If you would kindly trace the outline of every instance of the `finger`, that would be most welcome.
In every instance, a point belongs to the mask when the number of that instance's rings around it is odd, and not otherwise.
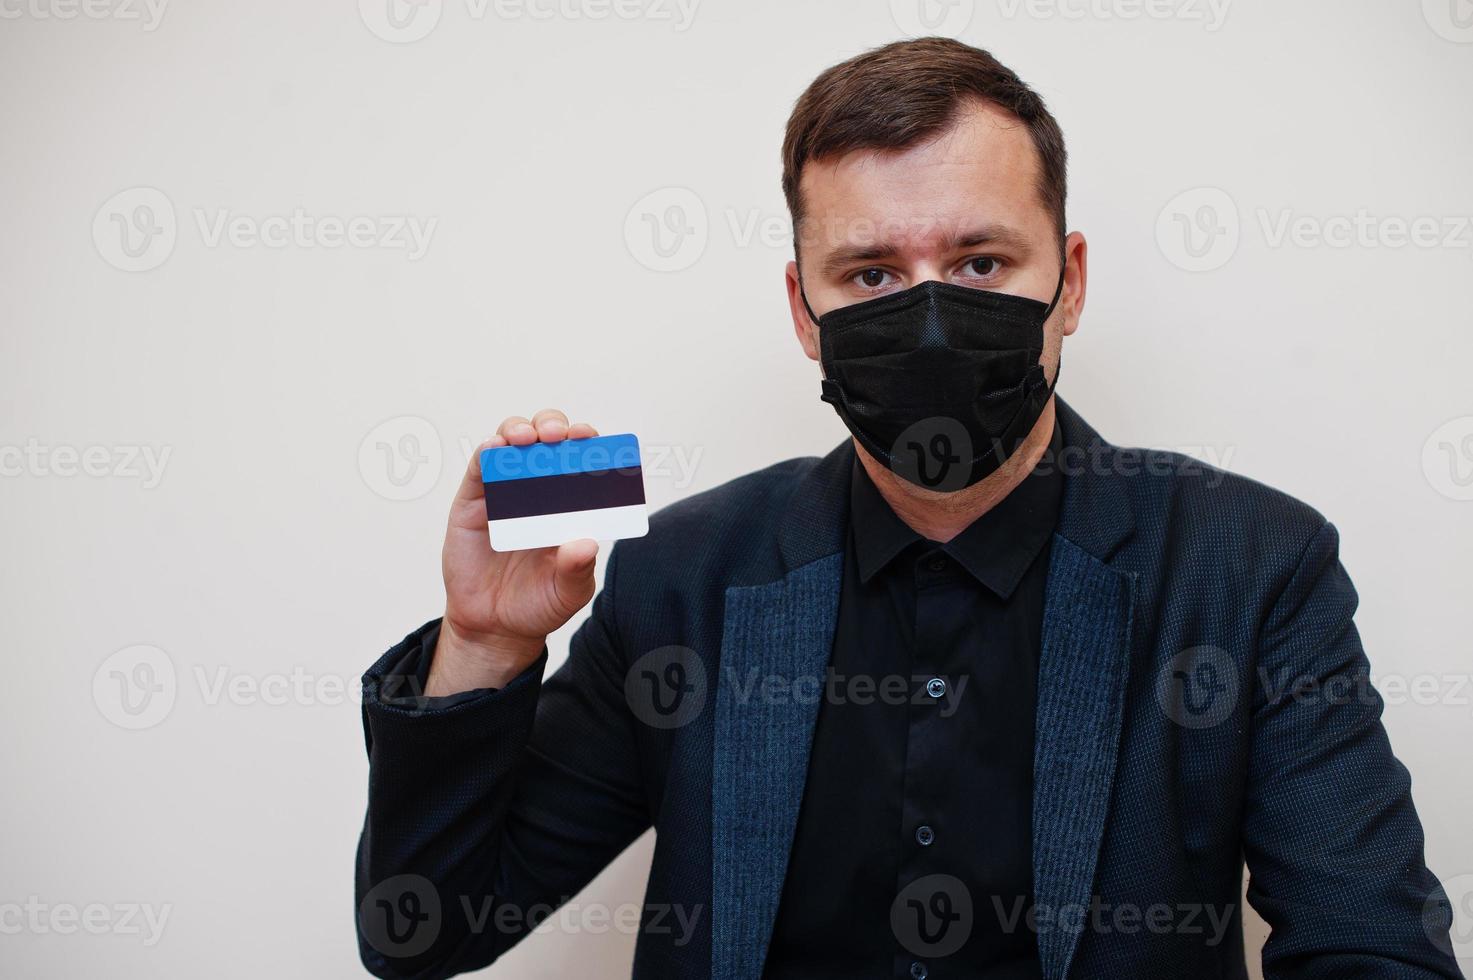
[[[539,439],[544,442],[559,442],[567,436],[569,427],[567,416],[562,411],[552,408],[547,408],[538,412],[533,416],[532,423],[536,430]]]
[[[581,422],[572,424],[569,428],[568,433],[568,438],[573,439],[584,439],[598,436],[597,430],[590,424]]]
[[[497,430],[497,434],[505,438],[509,445],[527,445],[537,440],[537,431],[524,416],[511,416],[504,420]]]
[[[503,435],[497,434],[483,441],[471,455],[456,496],[457,502],[484,502],[484,486],[480,460],[481,452],[488,448],[500,448],[508,444]]]
[[[590,539],[580,539],[559,546],[555,557],[554,587],[559,601],[566,609],[575,610],[581,608],[592,596],[595,589],[594,572],[598,543]]]

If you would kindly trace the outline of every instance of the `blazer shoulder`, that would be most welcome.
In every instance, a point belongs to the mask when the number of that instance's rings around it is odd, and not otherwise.
[[[1123,476],[1139,475],[1123,480],[1131,494],[1138,521],[1167,538],[1238,560],[1265,561],[1266,567],[1291,566],[1329,522],[1318,509],[1284,491],[1253,478],[1218,467],[1181,453],[1162,450],[1116,447],[1112,467]]]
[[[1190,553],[1242,560],[1258,555],[1297,558],[1329,522],[1317,509],[1283,491],[1180,452],[1112,444],[1099,434],[1070,406],[1061,402],[1058,415],[1066,443],[1059,461],[1074,492],[1066,492],[1066,502],[1103,525],[1119,527],[1125,518],[1119,509],[1126,506],[1137,531],[1142,532],[1151,555],[1157,549],[1184,548]]]

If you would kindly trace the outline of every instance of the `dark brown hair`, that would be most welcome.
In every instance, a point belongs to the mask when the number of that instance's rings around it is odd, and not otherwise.
[[[948,38],[929,37],[883,45],[821,72],[798,100],[790,117],[783,146],[783,187],[796,235],[804,216],[798,184],[807,161],[838,156],[857,150],[904,150],[946,130],[970,98],[987,101],[1014,115],[1027,126],[1040,160],[1039,196],[1058,226],[1061,251],[1066,232],[1065,215],[1067,155],[1062,132],[1041,98],[1012,71],[985,51]]]

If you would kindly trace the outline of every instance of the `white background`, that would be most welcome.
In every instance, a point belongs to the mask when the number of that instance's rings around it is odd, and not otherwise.
[[[0,923],[0,973],[33,976],[356,976],[351,866],[365,798],[366,761],[352,683],[383,649],[441,609],[438,555],[445,512],[467,451],[505,416],[550,405],[668,452],[664,474],[646,460],[652,502],[663,504],[786,457],[823,453],[844,436],[791,332],[781,281],[788,250],[777,154],[790,104],[822,67],[920,27],[915,0],[848,2],[628,0],[616,12],[599,0],[531,0],[531,5],[427,0],[396,33],[383,0],[178,4],[77,7],[64,0],[0,0],[0,463],[5,749],[0,759],[0,905],[169,907],[163,937]],[[1396,750],[1412,772],[1431,866],[1460,897],[1473,893],[1469,564],[1473,551],[1473,301],[1473,26],[1468,0],[1235,0],[1216,12],[1203,0],[984,0],[931,9],[941,30],[990,49],[1047,97],[1072,149],[1070,223],[1091,240],[1091,290],[1082,328],[1065,346],[1061,393],[1112,441],[1193,450],[1308,500],[1337,524],[1362,603],[1358,621],[1376,674],[1414,683],[1385,716]],[[534,937],[489,972],[502,978],[625,975],[634,937],[582,932]],[[326,243],[334,222],[360,217],[389,232],[395,215],[433,226],[426,250]],[[579,897],[584,905],[641,901],[648,837]],[[140,657],[176,687],[129,717],[110,684]],[[318,231],[273,247],[248,236],[299,210]],[[679,217],[689,234],[656,253],[645,215]],[[1431,218],[1437,243],[1396,247],[1398,221]],[[1373,221],[1368,240],[1337,248],[1335,216]],[[160,232],[128,257],[118,220]],[[128,447],[169,454],[156,482]],[[66,453],[93,448],[90,477]],[[213,236],[221,220],[240,219],[236,238]],[[1189,253],[1178,212],[1201,233]],[[1297,239],[1277,235],[1284,218],[1304,224]]]

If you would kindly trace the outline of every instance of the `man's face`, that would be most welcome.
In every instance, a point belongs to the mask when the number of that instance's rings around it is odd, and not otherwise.
[[[1038,190],[1040,162],[1025,124],[990,104],[974,102],[960,113],[955,124],[938,137],[903,151],[862,151],[805,164],[799,186],[807,214],[799,231],[798,253],[807,297],[817,315],[933,280],[1050,301],[1059,278],[1060,259],[1056,220],[1044,206]],[[1074,331],[1085,293],[1085,242],[1076,232],[1066,242],[1070,266],[1059,305],[1046,326],[1042,362],[1050,379],[1056,374],[1062,337]],[[788,263],[788,290],[796,332],[808,357],[819,360],[818,331],[799,296],[798,264]]]

